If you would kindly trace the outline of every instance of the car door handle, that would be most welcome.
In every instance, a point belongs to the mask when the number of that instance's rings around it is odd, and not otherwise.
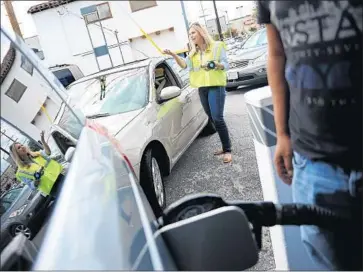
[[[191,97],[188,95],[186,98],[186,103],[190,103],[191,101]]]

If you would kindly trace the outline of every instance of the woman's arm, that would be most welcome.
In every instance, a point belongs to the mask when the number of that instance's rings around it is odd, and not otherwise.
[[[171,50],[166,49],[165,51],[164,49],[164,54],[166,54],[172,56],[180,67],[184,69],[187,67],[187,64],[185,60],[173,52],[169,51]]]
[[[218,69],[227,71],[229,68],[229,66],[226,50],[224,45],[221,50],[220,61],[219,63],[216,63],[216,66]]]
[[[43,145],[45,153],[49,156],[51,155],[51,151],[49,147],[44,138],[44,131],[42,131],[40,135],[41,135],[41,141]]]
[[[23,177],[22,178],[21,176],[20,181],[27,185],[33,190],[35,190],[39,183],[40,182],[36,182],[34,181],[33,183],[33,180]]]

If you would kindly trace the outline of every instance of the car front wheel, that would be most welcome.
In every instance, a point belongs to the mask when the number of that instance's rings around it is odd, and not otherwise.
[[[162,214],[162,210],[166,207],[166,200],[164,182],[163,173],[160,167],[160,159],[158,158],[158,154],[151,149],[148,149],[144,154],[142,163],[141,168],[140,179],[140,183],[147,197],[156,217],[158,217]]]
[[[26,226],[22,224],[17,224],[12,227],[10,231],[11,235],[14,237],[20,233],[22,233],[27,239],[31,239],[32,237],[32,232],[29,227]]]

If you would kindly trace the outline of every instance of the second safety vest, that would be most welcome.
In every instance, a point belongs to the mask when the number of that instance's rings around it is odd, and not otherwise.
[[[23,177],[31,180],[35,181],[34,174],[40,170],[43,166],[43,174],[40,179],[40,182],[37,189],[45,195],[49,195],[54,184],[61,173],[63,169],[62,165],[54,160],[50,159],[46,160],[40,155],[32,159],[34,162],[28,167],[19,167],[16,174],[17,179],[21,181]]]
[[[218,86],[226,86],[227,80],[226,71],[222,70],[211,70],[207,71],[200,66],[207,64],[208,61],[212,61],[220,62],[221,52],[225,45],[223,42],[213,42],[209,48],[203,53],[199,52],[195,54],[190,58],[192,66],[191,65],[189,73],[190,77],[190,86],[197,88],[201,87]]]

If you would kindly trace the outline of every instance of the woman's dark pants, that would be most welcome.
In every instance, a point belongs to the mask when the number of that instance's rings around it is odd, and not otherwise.
[[[65,177],[63,174],[60,174],[57,179],[53,186],[51,191],[50,194],[51,197],[56,199],[58,198],[63,186],[64,181]]]
[[[226,94],[226,90],[224,86],[218,87],[203,87],[199,88],[199,94],[202,105],[205,111],[208,116],[213,122],[219,135],[222,144],[223,152],[231,152],[231,143],[227,126],[223,116]]]

